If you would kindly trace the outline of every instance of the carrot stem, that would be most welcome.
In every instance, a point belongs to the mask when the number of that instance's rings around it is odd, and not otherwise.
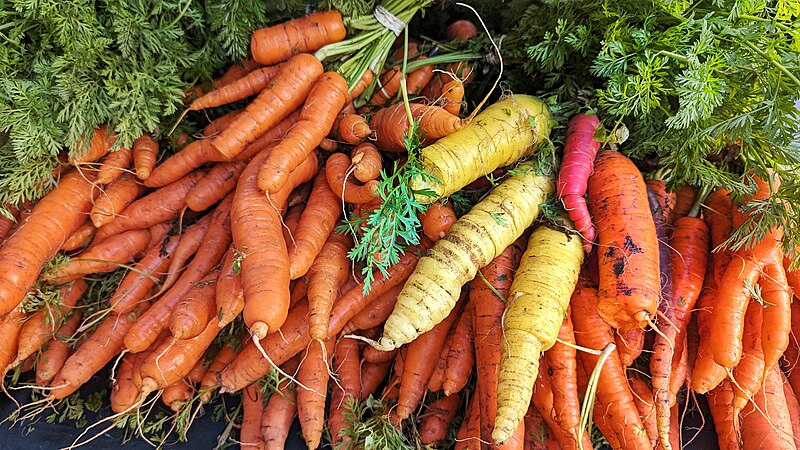
[[[688,214],[688,217],[698,217],[700,212],[701,207],[707,198],[715,188],[710,186],[704,185],[701,189],[697,196],[693,205]]]
[[[616,345],[612,342],[605,347],[601,353],[589,379],[581,410],[581,416],[579,430],[587,430],[591,425],[592,415],[599,378],[606,360],[616,349]]]

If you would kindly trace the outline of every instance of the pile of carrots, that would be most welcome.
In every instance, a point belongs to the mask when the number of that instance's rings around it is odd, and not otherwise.
[[[210,87],[195,89],[187,101],[189,111],[207,110],[248,99],[247,107],[220,116],[182,150],[160,160],[159,142],[145,134],[129,149],[114,149],[114,134],[100,127],[90,139],[88,152],[65,163],[56,187],[26,211],[11,208],[17,220],[0,219],[0,366],[5,374],[32,370],[48,402],[72,395],[106,365],[113,364],[112,419],[136,412],[155,392],[175,413],[209,402],[219,393],[241,392],[243,417],[237,439],[244,448],[282,449],[296,416],[309,449],[320,447],[326,429],[335,448],[363,448],[351,424],[356,404],[372,397],[381,399],[380,420],[400,429],[414,421],[418,443],[468,449],[591,448],[589,415],[612,448],[680,448],[679,396],[705,394],[722,448],[795,448],[800,435],[800,371],[792,371],[799,357],[800,310],[792,292],[800,292],[800,271],[790,271],[779,243],[782,230],[774,229],[751,248],[731,251],[720,246],[747,217],[724,189],[707,192],[685,187],[672,194],[661,179],[646,179],[629,158],[604,146],[601,120],[590,112],[575,115],[567,127],[560,173],[553,175],[525,161],[550,134],[550,112],[541,100],[515,94],[463,119],[464,87],[475,77],[471,65],[460,62],[438,70],[426,65],[407,74],[393,64],[375,79],[371,71],[352,85],[335,71],[327,71],[311,53],[346,36],[341,14],[327,10],[253,33],[253,60],[234,66]],[[361,233],[340,233],[343,214],[367,214],[386,200],[380,186],[384,162],[405,151],[413,119],[422,138],[421,164],[435,179],[411,179],[420,201],[431,205],[421,217],[420,244],[406,250],[387,272],[375,271],[368,290],[348,255]],[[509,174],[467,213],[458,218],[447,196],[504,166]],[[111,272],[124,274],[103,309],[81,303],[93,281]],[[751,176],[752,199],[765,199],[781,180]],[[451,40],[476,37],[475,25],[460,20],[447,29]],[[414,44],[397,50],[392,60],[425,58]],[[541,214],[550,195],[559,198],[563,214]],[[369,99],[360,97],[373,82],[379,86]],[[71,258],[64,264],[51,263],[63,253]],[[45,290],[56,296],[37,304]]]

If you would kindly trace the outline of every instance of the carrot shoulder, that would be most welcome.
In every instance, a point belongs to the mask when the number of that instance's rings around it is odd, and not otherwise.
[[[317,12],[270,27],[256,30],[252,35],[251,44],[251,52],[255,61],[264,65],[271,65],[286,60],[298,53],[315,51],[328,44],[340,41],[346,36],[346,29],[340,13],[336,11]]]

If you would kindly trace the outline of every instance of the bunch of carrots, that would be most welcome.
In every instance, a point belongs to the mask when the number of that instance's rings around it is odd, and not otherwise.
[[[606,145],[600,119],[591,112],[576,114],[567,125],[559,174],[529,159],[549,141],[550,109],[535,97],[513,94],[480,111],[464,114],[464,89],[476,72],[470,63],[453,63],[435,71],[415,43],[397,49],[385,71],[349,81],[311,54],[346,37],[346,29],[340,13],[325,10],[253,33],[252,58],[187,98],[187,111],[203,111],[247,100],[246,106],[218,117],[185,147],[165,158],[153,136],[144,135],[129,149],[114,149],[114,134],[100,127],[90,139],[88,152],[65,163],[57,186],[37,203],[11,209],[17,220],[0,219],[0,362],[4,374],[32,370],[47,403],[72,395],[103,367],[112,364],[111,421],[137,412],[156,394],[175,413],[201,407],[221,393],[243,392],[238,439],[243,448],[283,449],[293,420],[298,417],[307,447],[319,448],[326,429],[335,448],[366,448],[354,422],[374,420],[406,444],[502,449],[591,448],[591,418],[612,449],[675,448],[682,446],[678,399],[685,393],[706,395],[722,448],[796,448],[800,435],[799,372],[793,370],[800,353],[794,332],[800,316],[792,294],[800,289],[800,271],[791,271],[776,228],[749,248],[730,251],[722,245],[747,215],[724,189],[710,192],[684,187],[673,194],[657,176],[646,179],[631,160]],[[387,201],[385,161],[412,156],[429,176],[408,180],[418,202],[429,205],[420,215],[421,237],[390,269],[370,272],[367,287],[361,268],[348,258],[364,230],[346,226],[342,218],[363,216]],[[458,216],[449,197],[501,168],[506,174],[467,212]],[[100,308],[82,303],[95,279],[109,273],[122,274]],[[766,199],[781,181],[775,176],[746,175],[754,199]],[[460,20],[447,28],[450,40],[473,39],[478,31],[472,23]],[[381,407],[368,417],[356,406],[379,398]],[[418,155],[407,154],[413,134],[419,139]],[[400,430],[414,422],[413,442]],[[414,70],[405,73],[399,60],[411,60]]]

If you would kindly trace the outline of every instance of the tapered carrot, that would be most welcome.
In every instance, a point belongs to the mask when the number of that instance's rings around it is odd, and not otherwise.
[[[227,113],[215,119],[204,128],[202,135],[205,138],[212,138],[218,135],[223,130],[229,126],[233,121],[243,113],[244,109],[239,109]]]
[[[133,162],[137,177],[141,180],[146,180],[150,176],[158,158],[159,148],[158,143],[148,134],[144,134],[133,143]]]
[[[376,349],[371,346],[366,346],[363,351],[362,354],[365,362],[375,363],[379,363],[389,361],[394,361],[399,351],[398,349],[391,350],[386,352]]]
[[[294,234],[296,231],[302,214],[306,205],[300,204],[293,207],[288,208],[283,218],[283,227],[282,231],[284,238],[284,240],[287,244],[287,249],[290,248],[294,239]]]
[[[133,153],[131,149],[126,148],[122,148],[108,154],[104,159],[98,171],[97,177],[97,181],[102,184],[108,184],[120,177],[123,173],[129,169],[133,159]]]
[[[223,327],[232,322],[244,308],[244,297],[240,274],[234,270],[234,262],[236,258],[232,248],[226,254],[223,261],[219,279],[216,284],[215,300],[220,326]]]
[[[405,150],[405,136],[408,132],[409,120],[405,108],[402,102],[382,109],[375,113],[370,121],[370,126],[375,132],[377,147],[383,150],[397,152]],[[411,103],[410,107],[413,118],[418,121],[418,131],[422,137],[422,145],[433,142],[438,139],[453,133],[463,127],[464,123],[460,118],[439,107],[415,103]]]
[[[308,271],[308,298],[310,311],[309,322],[309,331],[312,339],[325,340],[328,334],[328,325],[331,309],[335,300],[339,295],[340,289],[345,282],[349,274],[350,265],[347,253],[352,245],[352,240],[349,235],[343,235],[333,231],[330,235]]]
[[[578,395],[577,384],[575,337],[571,316],[571,310],[569,308],[559,331],[558,341],[543,355],[548,368],[547,372],[553,394],[553,413],[554,419],[565,431],[573,436],[574,442],[578,442],[577,437],[579,433],[580,399]]]
[[[747,308],[745,320],[745,328],[742,345],[742,356],[737,366],[733,369],[734,393],[733,405],[735,413],[738,415],[761,387],[765,373],[765,366],[760,334],[763,321],[763,306],[752,300]]]
[[[191,103],[188,109],[194,111],[216,107],[242,100],[257,94],[266,88],[269,84],[279,73],[281,69],[280,65],[257,68],[244,76],[234,81],[207,93],[196,99]]]
[[[334,348],[334,339],[323,342],[313,342],[304,350],[297,376],[298,383],[305,386],[297,392],[298,410],[298,415],[304,439],[308,448],[316,448],[320,445],[325,418],[325,407],[330,370],[329,366]]]
[[[216,282],[218,274],[212,272],[204,282],[191,290],[177,303],[170,314],[169,323],[169,330],[175,339],[190,339],[202,333],[206,326],[210,321],[212,317],[216,316],[215,301]]]
[[[3,244],[0,248],[0,314],[6,314],[15,308],[24,298],[37,279],[42,268],[59,250],[67,239],[84,223],[91,208],[91,195],[95,176],[93,171],[78,172],[71,172],[60,179],[58,186],[39,201],[33,208],[29,216]]]
[[[361,143],[371,135],[372,131],[366,120],[362,115],[356,114],[347,114],[338,119],[333,127],[335,138],[344,142],[344,143],[353,145]]]
[[[214,391],[219,385],[216,376],[217,373],[222,370],[235,358],[238,353],[235,348],[227,344],[223,344],[209,365],[201,381],[199,391],[202,394],[200,398],[202,403],[206,403],[211,397]]]
[[[205,216],[187,228],[182,234],[179,242],[174,250],[171,254],[169,266],[165,278],[161,284],[158,292],[164,292],[174,285],[183,272],[185,265],[204,243],[204,239],[211,224],[212,215],[210,214]],[[228,208],[231,203],[228,201]]]
[[[791,422],[792,433],[794,437],[795,441],[800,437],[800,403],[797,398],[792,387],[789,383],[785,376],[781,372],[781,379],[783,387],[783,390]]]
[[[424,88],[432,79],[434,66],[429,64],[417,69],[408,74],[406,83],[407,85],[407,90],[410,95],[420,94]],[[423,59],[427,57],[423,55],[418,58]]]
[[[70,285],[66,285],[59,290],[58,303],[46,305],[28,318],[23,325],[18,339],[19,345],[15,359],[11,364],[12,368],[20,364],[28,357],[41,349],[44,344],[55,335],[56,331],[63,325],[68,317],[72,314],[77,303],[88,287],[87,283],[81,279]]]
[[[629,377],[628,381],[633,395],[633,399],[651,444],[651,448],[655,449],[659,441],[656,420],[655,404],[652,391],[645,381],[637,377]]]
[[[523,422],[525,430],[524,447],[525,450],[549,450],[548,442],[551,440],[551,432],[547,424],[537,409],[531,404],[524,418]]]
[[[735,412],[733,404],[734,393],[731,381],[726,379],[718,386],[706,394],[710,411],[718,438],[718,445],[721,450],[729,450],[740,449],[738,434],[738,418]]]
[[[74,312],[56,332],[46,345],[39,356],[36,366],[36,384],[43,387],[48,385],[61,369],[71,353],[69,342],[71,341],[81,321],[81,314]]]
[[[207,370],[207,361],[203,358],[199,359],[186,377],[186,381],[187,381],[193,385],[198,384],[201,382]]]
[[[399,351],[392,367],[392,372],[386,384],[384,386],[380,398],[382,402],[392,403],[396,402],[399,396],[400,385],[405,363],[408,347],[404,345]]]
[[[459,450],[480,450],[481,446],[480,435],[480,421],[481,411],[479,398],[476,391],[472,396],[467,407],[467,412],[457,433],[454,449]]]
[[[361,391],[359,399],[364,400],[375,393],[377,389],[385,380],[393,363],[393,358],[382,362],[369,362],[365,357],[361,364]],[[369,345],[364,350],[371,348]],[[398,354],[395,351],[393,355]]]
[[[363,185],[359,185],[347,180],[352,173],[352,167],[350,158],[345,153],[335,153],[327,159],[325,170],[326,178],[331,189],[338,197],[348,203],[359,204],[366,203],[377,198],[379,194],[377,190],[380,182],[376,180],[371,180]]]
[[[212,146],[226,159],[232,159],[242,151],[246,145],[271,128],[300,106],[305,101],[315,82],[322,74],[322,65],[317,59],[310,55],[301,53],[293,57],[283,65],[281,71],[272,81],[271,85],[265,89],[250,103],[242,114],[227,128],[220,133],[212,142]],[[342,104],[336,110],[341,109]]]
[[[763,308],[763,323],[761,334],[762,351],[764,355],[765,371],[769,370],[777,363],[789,344],[791,328],[791,313],[792,293],[788,286],[782,263],[778,262],[765,267],[763,276],[759,279],[759,285],[761,289],[761,295],[767,307]]]
[[[270,27],[256,30],[252,35],[251,44],[251,52],[255,61],[264,65],[271,65],[283,61],[300,52],[313,52],[328,44],[340,41],[346,36],[346,29],[340,13],[334,10],[317,12]]]
[[[402,77],[401,69],[400,66],[394,66],[393,68],[385,71],[380,77],[378,85],[379,89],[377,88],[368,102],[368,106],[381,106],[386,104],[392,99],[396,97],[400,89],[400,84]],[[409,50],[409,58],[411,55],[411,50]]]
[[[464,95],[464,86],[461,80],[455,79],[444,84],[439,102],[441,102],[443,109],[455,116],[459,116],[462,107]]]
[[[396,414],[401,420],[409,417],[417,407],[423,395],[429,379],[435,368],[435,361],[431,361],[430,354],[439,354],[452,325],[460,313],[461,308],[457,305],[446,318],[431,330],[423,334],[409,344],[409,349],[403,372]],[[464,300],[460,301],[463,307]]]
[[[262,151],[267,149],[271,149],[278,144],[296,123],[300,114],[299,109],[291,113],[267,131],[245,146],[241,153],[232,158],[232,160],[248,160],[252,158]]]
[[[638,328],[633,328],[626,330],[616,330],[615,336],[615,340],[617,347],[617,351],[624,367],[629,367],[633,365],[635,360],[640,356],[643,350],[645,337],[644,329]]]
[[[531,402],[539,412],[546,423],[552,437],[558,444],[558,448],[579,448],[583,441],[579,441],[578,434],[580,431],[578,427],[566,428],[563,423],[557,421],[556,412],[554,406],[554,400],[555,394],[552,389],[551,380],[553,378],[548,375],[549,369],[544,361],[539,367],[539,372],[536,380],[534,384],[534,389]],[[569,421],[574,422],[579,421],[577,416]],[[588,440],[588,436],[584,437]]]
[[[430,445],[445,439],[450,425],[457,411],[459,404],[459,400],[458,395],[451,395],[440,398],[431,403],[424,414],[419,428],[420,442],[424,445]]]
[[[220,78],[213,80],[213,88],[218,89],[232,83],[245,76],[252,71],[260,67],[262,65],[251,59],[244,59],[243,61],[233,64]]]
[[[325,173],[319,172],[314,180],[314,185],[306,207],[301,217],[292,242],[288,242],[289,250],[289,269],[291,279],[296,279],[306,274],[329,236],[333,232],[336,222],[341,214],[341,207],[340,203],[328,184]],[[347,247],[351,242],[339,240],[341,244]]]
[[[19,306],[10,311],[0,318],[0,373],[4,374],[8,371],[9,366],[16,356],[18,351],[18,344],[21,331],[27,314]]]
[[[133,202],[115,217],[113,221],[100,228],[95,238],[97,242],[101,242],[107,237],[127,230],[147,228],[155,224],[175,218],[181,209],[185,207],[186,193],[206,174],[203,172],[194,172]]]
[[[600,263],[600,280],[598,310],[601,317],[613,327],[626,329],[636,327],[643,328],[655,315],[660,291],[659,280],[658,246],[655,227],[649,208],[645,184],[640,172],[628,158],[616,151],[603,151],[596,158],[594,171],[588,180],[589,208],[597,228]]]
[[[91,163],[97,161],[107,154],[115,142],[116,136],[114,132],[107,129],[106,125],[102,125],[95,130],[88,144],[82,140],[77,143],[77,150],[73,155],[73,151],[68,159],[69,164],[76,166],[86,163]]]
[[[709,227],[711,247],[714,251],[712,255],[712,259],[714,266],[713,274],[717,284],[721,283],[724,272],[730,262],[733,255],[730,249],[724,248],[720,248],[721,244],[727,240],[731,234],[733,227],[731,216],[732,203],[729,197],[729,191],[721,188],[709,195],[705,202],[704,218]]]
[[[340,338],[337,343],[333,357],[333,370],[338,376],[340,381],[333,389],[328,425],[332,436],[332,444],[335,446],[341,442],[349,440],[349,437],[342,436],[341,430],[346,424],[344,414],[350,402],[360,397],[362,388],[360,364],[360,348],[362,344],[354,339]]]
[[[288,252],[282,235],[279,211],[285,207],[286,200],[291,190],[313,177],[317,166],[316,156],[312,153],[306,161],[293,172],[284,189],[271,196],[269,202],[259,190],[256,184],[257,172],[267,154],[264,152],[250,162],[243,173],[235,193],[231,211],[233,239],[236,247],[247,254],[242,263],[242,282],[245,300],[244,315],[245,322],[251,332],[259,339],[278,329],[285,319],[288,312],[290,298]]]
[[[110,400],[111,408],[114,413],[121,413],[130,410],[139,400],[141,392],[133,382],[133,368],[136,361],[139,357],[139,355],[129,353],[122,358],[118,366],[117,373],[115,374],[110,396]]]
[[[150,241],[151,234],[149,229],[133,229],[112,236],[97,244],[92,245],[79,255],[73,258],[66,264],[58,268],[52,275],[47,274],[44,278],[51,283],[60,284],[73,281],[85,275],[96,273],[110,272],[118,268],[122,265],[128,264],[136,260],[141,254],[145,252]]]
[[[109,223],[129,205],[139,197],[144,190],[142,186],[137,182],[129,174],[123,174],[116,180],[105,188],[97,197],[92,208],[90,218],[95,227],[101,227]]]
[[[420,215],[420,221],[425,235],[434,242],[444,237],[457,220],[452,204],[449,199],[444,202],[435,202],[429,205],[427,210]]]
[[[297,413],[297,403],[296,399],[297,387],[287,379],[279,384],[276,392],[271,395],[263,411],[261,422],[261,431],[265,446],[265,450],[283,450],[290,431],[291,426]],[[299,355],[283,364],[282,370],[287,373],[296,373],[300,360]]]
[[[445,395],[451,395],[460,392],[467,384],[472,373],[473,365],[475,361],[475,355],[473,345],[474,338],[473,321],[474,306],[469,304],[460,317],[452,333],[452,340],[446,360],[447,363],[442,387]]]
[[[391,313],[397,300],[397,296],[402,289],[403,285],[398,284],[370,304],[364,309],[350,320],[344,328],[344,333],[349,334],[359,330],[365,330],[382,324]],[[370,346],[365,352],[372,348]],[[381,353],[389,353],[387,352],[380,352]]]
[[[50,399],[62,399],[74,392],[117,355],[122,350],[124,337],[138,316],[150,306],[146,303],[141,303],[134,312],[124,315],[108,315],[87,340],[83,342],[67,360],[61,370],[52,383],[54,389],[50,391]]]
[[[0,215],[0,244],[2,244],[3,240],[7,237],[9,233],[14,227],[16,225],[19,218],[19,209],[11,205],[5,205],[9,210],[11,217],[7,217],[1,214]]]
[[[264,406],[262,395],[257,385],[251,384],[243,390],[242,395],[243,415],[239,439],[240,443],[242,449],[263,449],[264,445],[261,430],[261,424]]]
[[[83,248],[89,245],[96,231],[96,227],[90,222],[87,222],[82,225],[69,237],[61,248],[61,250],[67,252]]]
[[[237,182],[248,161],[233,161],[220,163],[213,167],[203,179],[199,180],[198,183],[187,192],[186,204],[191,210],[199,212],[204,211],[219,201],[223,199],[226,195],[234,190]]]
[[[153,246],[134,267],[135,270],[130,270],[122,280],[109,301],[113,311],[118,314],[127,314],[135,307],[137,303],[145,298],[166,273],[170,264],[173,252],[178,245],[180,238],[179,234],[171,237],[161,245]]]
[[[716,285],[713,281],[713,274],[708,274],[707,279],[707,285],[697,301],[697,312],[698,332],[700,340],[694,365],[691,375],[690,388],[696,393],[707,393],[725,379],[727,375],[726,369],[715,362],[710,347],[711,337],[709,333],[711,316],[715,305],[717,292]]]
[[[784,449],[789,450],[797,448],[793,433],[790,415],[783,389],[782,377],[778,368],[774,367],[768,372],[763,386],[742,413],[741,440],[743,449]]]
[[[125,338],[125,347],[132,352],[139,352],[145,350],[167,326],[169,313],[182,296],[192,288],[195,283],[200,282],[223,257],[230,244],[230,234],[231,226],[229,213],[230,207],[230,202],[223,202],[214,212],[203,245],[192,260],[176,283],[155,302],[152,308],[141,317]]]
[[[428,380],[427,389],[431,392],[436,392],[442,390],[447,366],[447,356],[449,353],[449,349],[453,339],[453,335],[451,332],[447,337],[438,355],[432,355],[432,357],[436,357],[435,367],[432,374]]]

